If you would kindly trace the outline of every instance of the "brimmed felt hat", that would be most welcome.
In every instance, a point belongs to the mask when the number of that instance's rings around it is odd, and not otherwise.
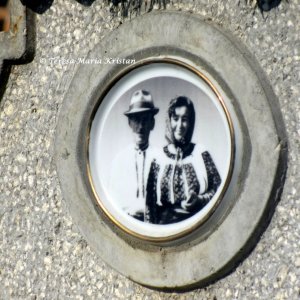
[[[129,116],[132,114],[146,112],[150,112],[154,114],[154,115],[158,113],[159,109],[155,107],[153,101],[152,96],[149,91],[143,90],[138,90],[133,93],[133,94],[131,98],[129,109],[129,110],[123,113],[127,116]]]

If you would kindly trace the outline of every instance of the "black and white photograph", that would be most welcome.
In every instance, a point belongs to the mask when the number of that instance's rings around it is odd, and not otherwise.
[[[232,134],[229,116],[220,98],[203,77],[180,65],[167,63],[152,63],[135,69],[124,76],[114,85],[101,102],[91,125],[89,149],[89,165],[92,184],[99,204],[113,221],[130,232],[143,236],[157,238],[164,238],[186,232],[206,218],[219,201],[229,176],[232,160]]]

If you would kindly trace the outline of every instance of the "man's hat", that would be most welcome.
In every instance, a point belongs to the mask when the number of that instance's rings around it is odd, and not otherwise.
[[[154,115],[158,113],[159,109],[154,106],[153,100],[151,95],[149,91],[143,90],[138,90],[133,93],[133,94],[131,98],[129,109],[129,110],[123,113],[127,116],[128,116],[132,114],[144,112],[150,112]]]

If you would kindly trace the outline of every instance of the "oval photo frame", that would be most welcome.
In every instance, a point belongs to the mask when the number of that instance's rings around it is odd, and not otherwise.
[[[234,150],[234,135],[232,121],[221,96],[209,80],[201,73],[181,61],[173,59],[153,59],[140,62],[138,67],[134,66],[125,74],[107,86],[113,86],[100,101],[91,124],[88,153],[89,160],[88,171],[91,184],[97,203],[113,223],[129,234],[145,240],[161,242],[171,240],[186,235],[201,225],[212,214],[225,192],[232,173]],[[166,123],[168,107],[171,100],[176,98],[184,102],[184,96],[193,103],[196,119],[192,129],[193,135],[189,143],[184,143],[176,148],[166,137]],[[155,127],[149,131],[151,136],[147,138],[147,148],[140,152],[139,145],[134,142],[134,133],[128,122],[132,117],[151,113],[151,109],[139,108],[129,115],[125,113],[130,105],[132,94],[149,90],[151,100],[158,110],[155,114]],[[170,188],[178,178],[173,174],[176,167],[181,173],[181,198]],[[198,192],[195,208],[183,209],[181,203],[188,202],[191,193]],[[185,152],[184,159],[174,159],[168,149],[174,154],[181,149],[187,149],[190,145],[194,148]],[[167,184],[168,190],[158,190],[163,183]],[[151,168],[160,168],[160,172],[150,172]],[[143,196],[137,197],[139,190],[143,191]],[[139,173],[144,181],[138,183]],[[150,195],[154,189],[159,196]],[[141,105],[145,103],[138,102],[134,105]],[[196,204],[202,200],[201,206]],[[141,160],[138,155],[144,156]],[[155,186],[152,185],[155,177]],[[173,175],[173,181],[169,178]]]

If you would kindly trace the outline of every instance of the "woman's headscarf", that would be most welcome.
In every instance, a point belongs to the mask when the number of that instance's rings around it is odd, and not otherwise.
[[[188,97],[184,96],[180,96],[175,98],[170,101],[167,113],[166,126],[166,131],[165,136],[169,144],[173,144],[177,147],[182,147],[189,144],[190,143],[192,138],[195,125],[195,111],[193,103]],[[189,118],[189,127],[185,136],[179,141],[176,140],[173,133],[171,126],[171,116],[175,113],[175,109],[183,106],[187,107]]]

